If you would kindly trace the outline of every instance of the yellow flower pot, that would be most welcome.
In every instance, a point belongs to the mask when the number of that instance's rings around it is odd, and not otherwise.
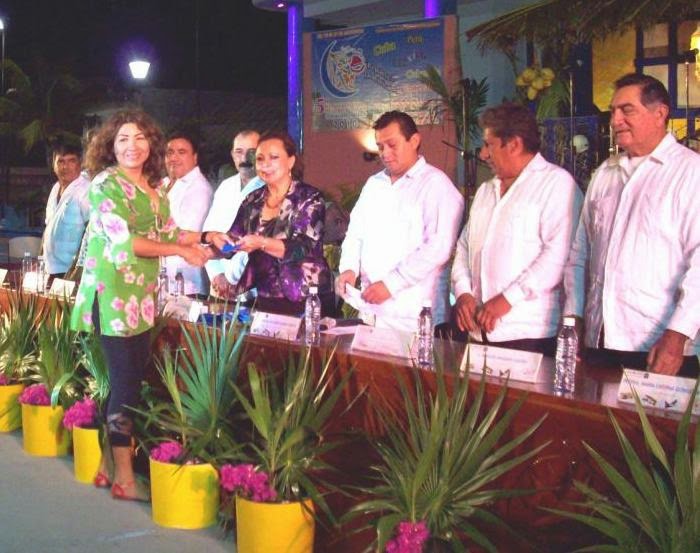
[[[196,529],[208,527],[216,523],[219,504],[219,478],[217,472],[211,464],[183,465],[164,463],[150,459],[150,468],[152,515],[154,522],[160,526],[183,529]]]
[[[73,439],[74,469],[75,478],[79,482],[88,484],[92,484],[99,469],[102,454],[99,439],[99,430],[91,428],[82,428],[75,426],[72,431]]]
[[[313,503],[309,498],[304,502],[306,510],[301,502],[287,503],[260,503],[236,497],[236,511],[237,553],[312,553],[314,540],[315,522],[313,515]]]
[[[16,384],[12,385],[0,385],[0,432],[11,432],[21,427],[21,410],[20,405],[17,400],[24,388],[24,384]]]
[[[66,455],[68,450],[70,433],[63,427],[62,422],[64,411],[62,407],[40,406],[22,404],[21,408],[22,412],[23,442],[25,452],[31,455],[40,456],[61,456]]]

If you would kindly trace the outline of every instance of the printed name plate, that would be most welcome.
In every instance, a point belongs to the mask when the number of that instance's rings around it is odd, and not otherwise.
[[[6,278],[8,271],[7,269],[0,269],[0,284],[3,284]]]
[[[459,372],[467,371],[481,374],[485,370],[487,375],[501,378],[532,383],[539,382],[540,371],[544,354],[509,349],[480,344],[469,344],[465,350]],[[467,368],[467,356],[469,356],[468,365]]]
[[[687,406],[696,383],[696,379],[666,375],[631,369],[624,369],[618,390],[618,401],[625,403],[634,403],[633,388],[637,393],[643,406],[658,409],[679,412],[683,412]],[[696,415],[700,415],[700,394],[695,400],[692,411]]]
[[[70,297],[75,289],[75,282],[73,281],[57,278],[52,281],[51,287],[48,293],[50,296],[65,297]]]
[[[205,311],[203,302],[194,300],[190,305],[188,313],[188,321],[194,323],[198,321],[201,314]]]
[[[250,334],[291,341],[296,341],[301,323],[301,319],[296,317],[262,312],[258,310],[253,316],[250,330]]]
[[[39,276],[38,272],[31,271],[26,273],[25,274],[22,283],[22,290],[26,292],[38,292]],[[49,275],[45,273],[44,278],[43,286],[42,290],[46,290],[46,285],[48,281]]]
[[[409,359],[415,356],[412,351],[415,338],[414,334],[409,332],[391,329],[361,325],[356,328],[354,337],[351,346],[351,350],[365,351]]]

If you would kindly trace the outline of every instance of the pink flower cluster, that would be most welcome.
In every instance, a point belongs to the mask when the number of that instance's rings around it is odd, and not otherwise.
[[[46,406],[50,405],[50,398],[47,390],[44,384],[35,384],[25,388],[22,392],[18,399],[19,403],[23,404],[41,406]]]
[[[98,411],[96,402],[90,398],[86,398],[75,403],[64,413],[63,424],[65,428],[72,430],[74,426],[85,428],[94,427],[97,422]]]
[[[150,453],[150,457],[155,460],[165,463],[171,463],[183,454],[183,449],[180,443],[173,441],[166,441],[153,448]]]
[[[403,522],[399,523],[396,537],[388,542],[385,549],[386,553],[422,553],[424,545],[430,535],[426,524],[423,520],[416,523],[408,522]]]
[[[273,502],[277,497],[276,491],[270,486],[268,473],[257,471],[252,464],[241,464],[237,465],[225,464],[220,468],[220,484],[223,489],[241,496],[241,497],[258,502]]]
[[[0,373],[0,386],[10,385],[11,383],[8,377],[6,377],[4,373]]]

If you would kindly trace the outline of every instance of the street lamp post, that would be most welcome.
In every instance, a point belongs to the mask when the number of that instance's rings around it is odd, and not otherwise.
[[[0,72],[1,76],[0,79],[0,96],[4,95],[5,91],[5,35],[4,20],[0,19],[1,48],[1,62],[2,64]]]

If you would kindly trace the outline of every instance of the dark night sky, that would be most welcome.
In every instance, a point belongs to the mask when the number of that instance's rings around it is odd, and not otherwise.
[[[152,65],[149,85],[165,88],[195,88],[195,41],[196,3],[200,5],[200,89],[205,90],[233,90],[280,95],[286,94],[286,15],[258,10],[246,0],[0,0],[0,14],[6,23],[6,55],[25,67],[35,51],[52,63],[69,63],[77,77],[105,77],[129,80],[127,63],[130,53],[145,49],[149,54]]]

